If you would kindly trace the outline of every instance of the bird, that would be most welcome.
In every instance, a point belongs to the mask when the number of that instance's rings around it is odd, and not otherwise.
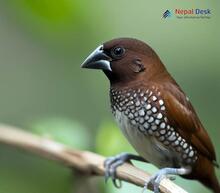
[[[116,186],[120,186],[116,183],[116,169],[125,162],[133,160],[145,161],[154,165],[159,169],[145,184],[145,188],[152,182],[154,193],[160,193],[159,185],[161,181],[171,175],[178,175],[184,178],[198,181],[215,193],[220,193],[220,186],[215,171],[215,167],[219,167],[216,158],[216,153],[212,142],[189,99],[168,71],[156,52],[146,43],[140,40],[133,38],[117,38],[106,42],[97,47],[85,60],[81,65],[82,68],[97,69],[102,70],[110,82],[110,89],[109,93],[112,112],[117,123],[122,132],[132,146],[137,151],[138,155],[134,155],[129,153],[122,153],[118,155],[107,158],[104,164],[106,181],[110,177]]]

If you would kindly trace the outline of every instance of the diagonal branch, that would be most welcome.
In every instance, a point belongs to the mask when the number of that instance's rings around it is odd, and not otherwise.
[[[20,129],[10,126],[4,125],[0,125],[0,143],[6,144],[29,152],[34,153],[42,157],[49,159],[54,160],[64,165],[78,170],[86,174],[102,176],[104,175],[105,170],[103,167],[103,163],[106,157],[90,152],[86,151],[82,151],[71,149],[67,147],[62,144],[56,142],[30,133]],[[143,187],[145,181],[149,179],[150,174],[141,170],[130,164],[127,163],[117,168],[117,177],[120,179],[136,185]],[[160,188],[162,193],[187,193],[187,192],[169,180],[165,178],[161,183]],[[152,186],[147,188],[152,189]]]

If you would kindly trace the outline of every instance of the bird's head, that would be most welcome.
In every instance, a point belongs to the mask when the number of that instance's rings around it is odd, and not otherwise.
[[[139,40],[130,38],[121,38],[117,39],[114,39],[104,43],[95,49],[86,59],[81,66],[82,68],[99,69],[103,70],[106,75],[112,84],[121,84],[136,81],[141,81],[144,77],[144,80],[152,78],[153,76],[157,76],[158,73],[163,72],[165,68],[157,55],[152,49],[152,48],[145,43]]]

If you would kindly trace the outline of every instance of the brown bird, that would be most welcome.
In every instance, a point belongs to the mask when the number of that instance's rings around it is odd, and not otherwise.
[[[127,38],[122,38],[109,41],[100,46],[86,59],[82,65],[83,68],[101,69],[109,79],[110,83],[110,98],[112,111],[119,126],[125,136],[141,157],[125,153],[109,158],[105,161],[106,175],[106,180],[110,177],[117,186],[115,173],[118,166],[131,159],[145,161],[151,163],[161,169],[150,179],[153,184],[155,193],[159,193],[159,185],[162,179],[170,175],[180,175],[185,178],[198,180],[215,193],[220,193],[220,187],[215,172],[215,166],[218,166],[213,145],[208,135],[189,100],[176,82],[168,72],[160,59],[150,46],[143,42],[135,39]]]

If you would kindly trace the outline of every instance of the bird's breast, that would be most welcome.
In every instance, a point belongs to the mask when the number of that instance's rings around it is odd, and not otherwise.
[[[194,163],[197,159],[196,152],[191,145],[187,143],[185,139],[177,132],[175,130],[169,123],[165,111],[166,109],[164,100],[160,98],[159,93],[156,93],[149,90],[144,91],[140,89],[136,90],[130,90],[117,91],[111,90],[110,97],[111,95],[111,104],[113,113],[117,122],[123,133],[131,144],[142,157],[151,162],[155,165],[159,167],[177,167]]]
[[[126,116],[121,112],[116,110],[115,114],[115,118],[122,132],[129,142],[139,154],[147,160],[160,168],[165,167],[172,166],[173,164],[169,157],[172,157],[171,153],[168,148],[165,147],[157,141],[154,137],[149,135],[145,135],[136,128]]]

